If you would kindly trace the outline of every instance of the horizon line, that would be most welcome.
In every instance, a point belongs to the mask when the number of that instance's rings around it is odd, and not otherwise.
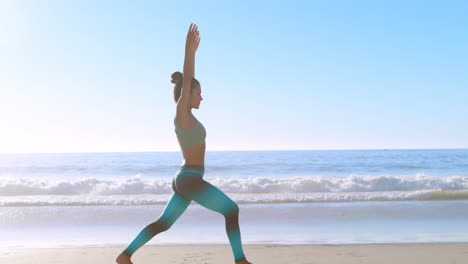
[[[208,150],[205,152],[232,152],[237,151],[241,152],[252,151],[344,151],[349,150],[347,151],[368,150],[381,150],[385,151],[390,150],[468,150],[468,148],[460,147],[462,148],[380,148],[358,149],[250,149],[240,150],[236,149],[232,150]],[[101,153],[159,153],[176,152],[180,152],[180,150],[175,151],[171,150],[166,151],[77,151],[59,152],[55,151],[49,152],[0,152],[0,155],[5,154],[68,154]]]

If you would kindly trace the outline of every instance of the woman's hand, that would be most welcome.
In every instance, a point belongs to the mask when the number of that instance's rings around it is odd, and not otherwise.
[[[186,43],[186,48],[185,46],[186,53],[192,54],[195,55],[195,53],[199,45],[200,39],[198,28],[196,24],[191,24],[189,30],[187,34]]]

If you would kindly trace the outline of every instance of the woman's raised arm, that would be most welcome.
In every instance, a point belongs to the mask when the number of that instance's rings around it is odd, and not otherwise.
[[[182,114],[186,112],[190,101],[190,92],[192,81],[194,77],[195,73],[195,54],[197,49],[199,45],[200,39],[198,28],[195,24],[191,24],[189,30],[187,34],[185,50],[185,55],[183,71],[183,84],[180,98],[177,104],[177,110],[178,114]]]

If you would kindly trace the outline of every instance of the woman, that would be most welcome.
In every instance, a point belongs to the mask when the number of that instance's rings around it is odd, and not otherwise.
[[[220,190],[203,179],[204,169],[205,144],[206,132],[204,127],[191,113],[192,108],[198,109],[202,99],[200,83],[194,77],[194,68],[195,54],[200,41],[199,33],[196,25],[191,24],[187,35],[185,51],[184,73],[174,72],[171,77],[174,84],[174,98],[177,104],[176,116],[174,122],[175,130],[185,161],[177,172],[172,182],[172,188],[174,192],[161,215],[157,221],[145,227],[131,243],[116,259],[117,263],[122,264],[132,263],[130,259],[133,253],[160,232],[168,230],[187,208],[192,200],[207,208],[220,213],[225,216],[226,230],[236,264],[251,264],[245,257],[243,252],[238,221],[239,211],[239,206]]]

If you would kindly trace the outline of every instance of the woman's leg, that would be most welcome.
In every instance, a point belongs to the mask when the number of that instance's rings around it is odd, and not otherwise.
[[[146,243],[153,237],[157,234],[167,230],[173,225],[175,221],[179,218],[189,205],[191,201],[183,197],[177,193],[173,193],[163,212],[158,220],[147,226],[143,229],[131,243],[123,252],[125,255],[130,257],[133,253]]]
[[[202,180],[196,187],[194,192],[190,196],[194,201],[207,208],[220,213],[225,216],[227,237],[228,236],[233,254],[236,262],[242,260],[246,259],[242,247],[241,237],[239,225],[239,206],[233,201],[223,192],[216,187],[204,180]]]

